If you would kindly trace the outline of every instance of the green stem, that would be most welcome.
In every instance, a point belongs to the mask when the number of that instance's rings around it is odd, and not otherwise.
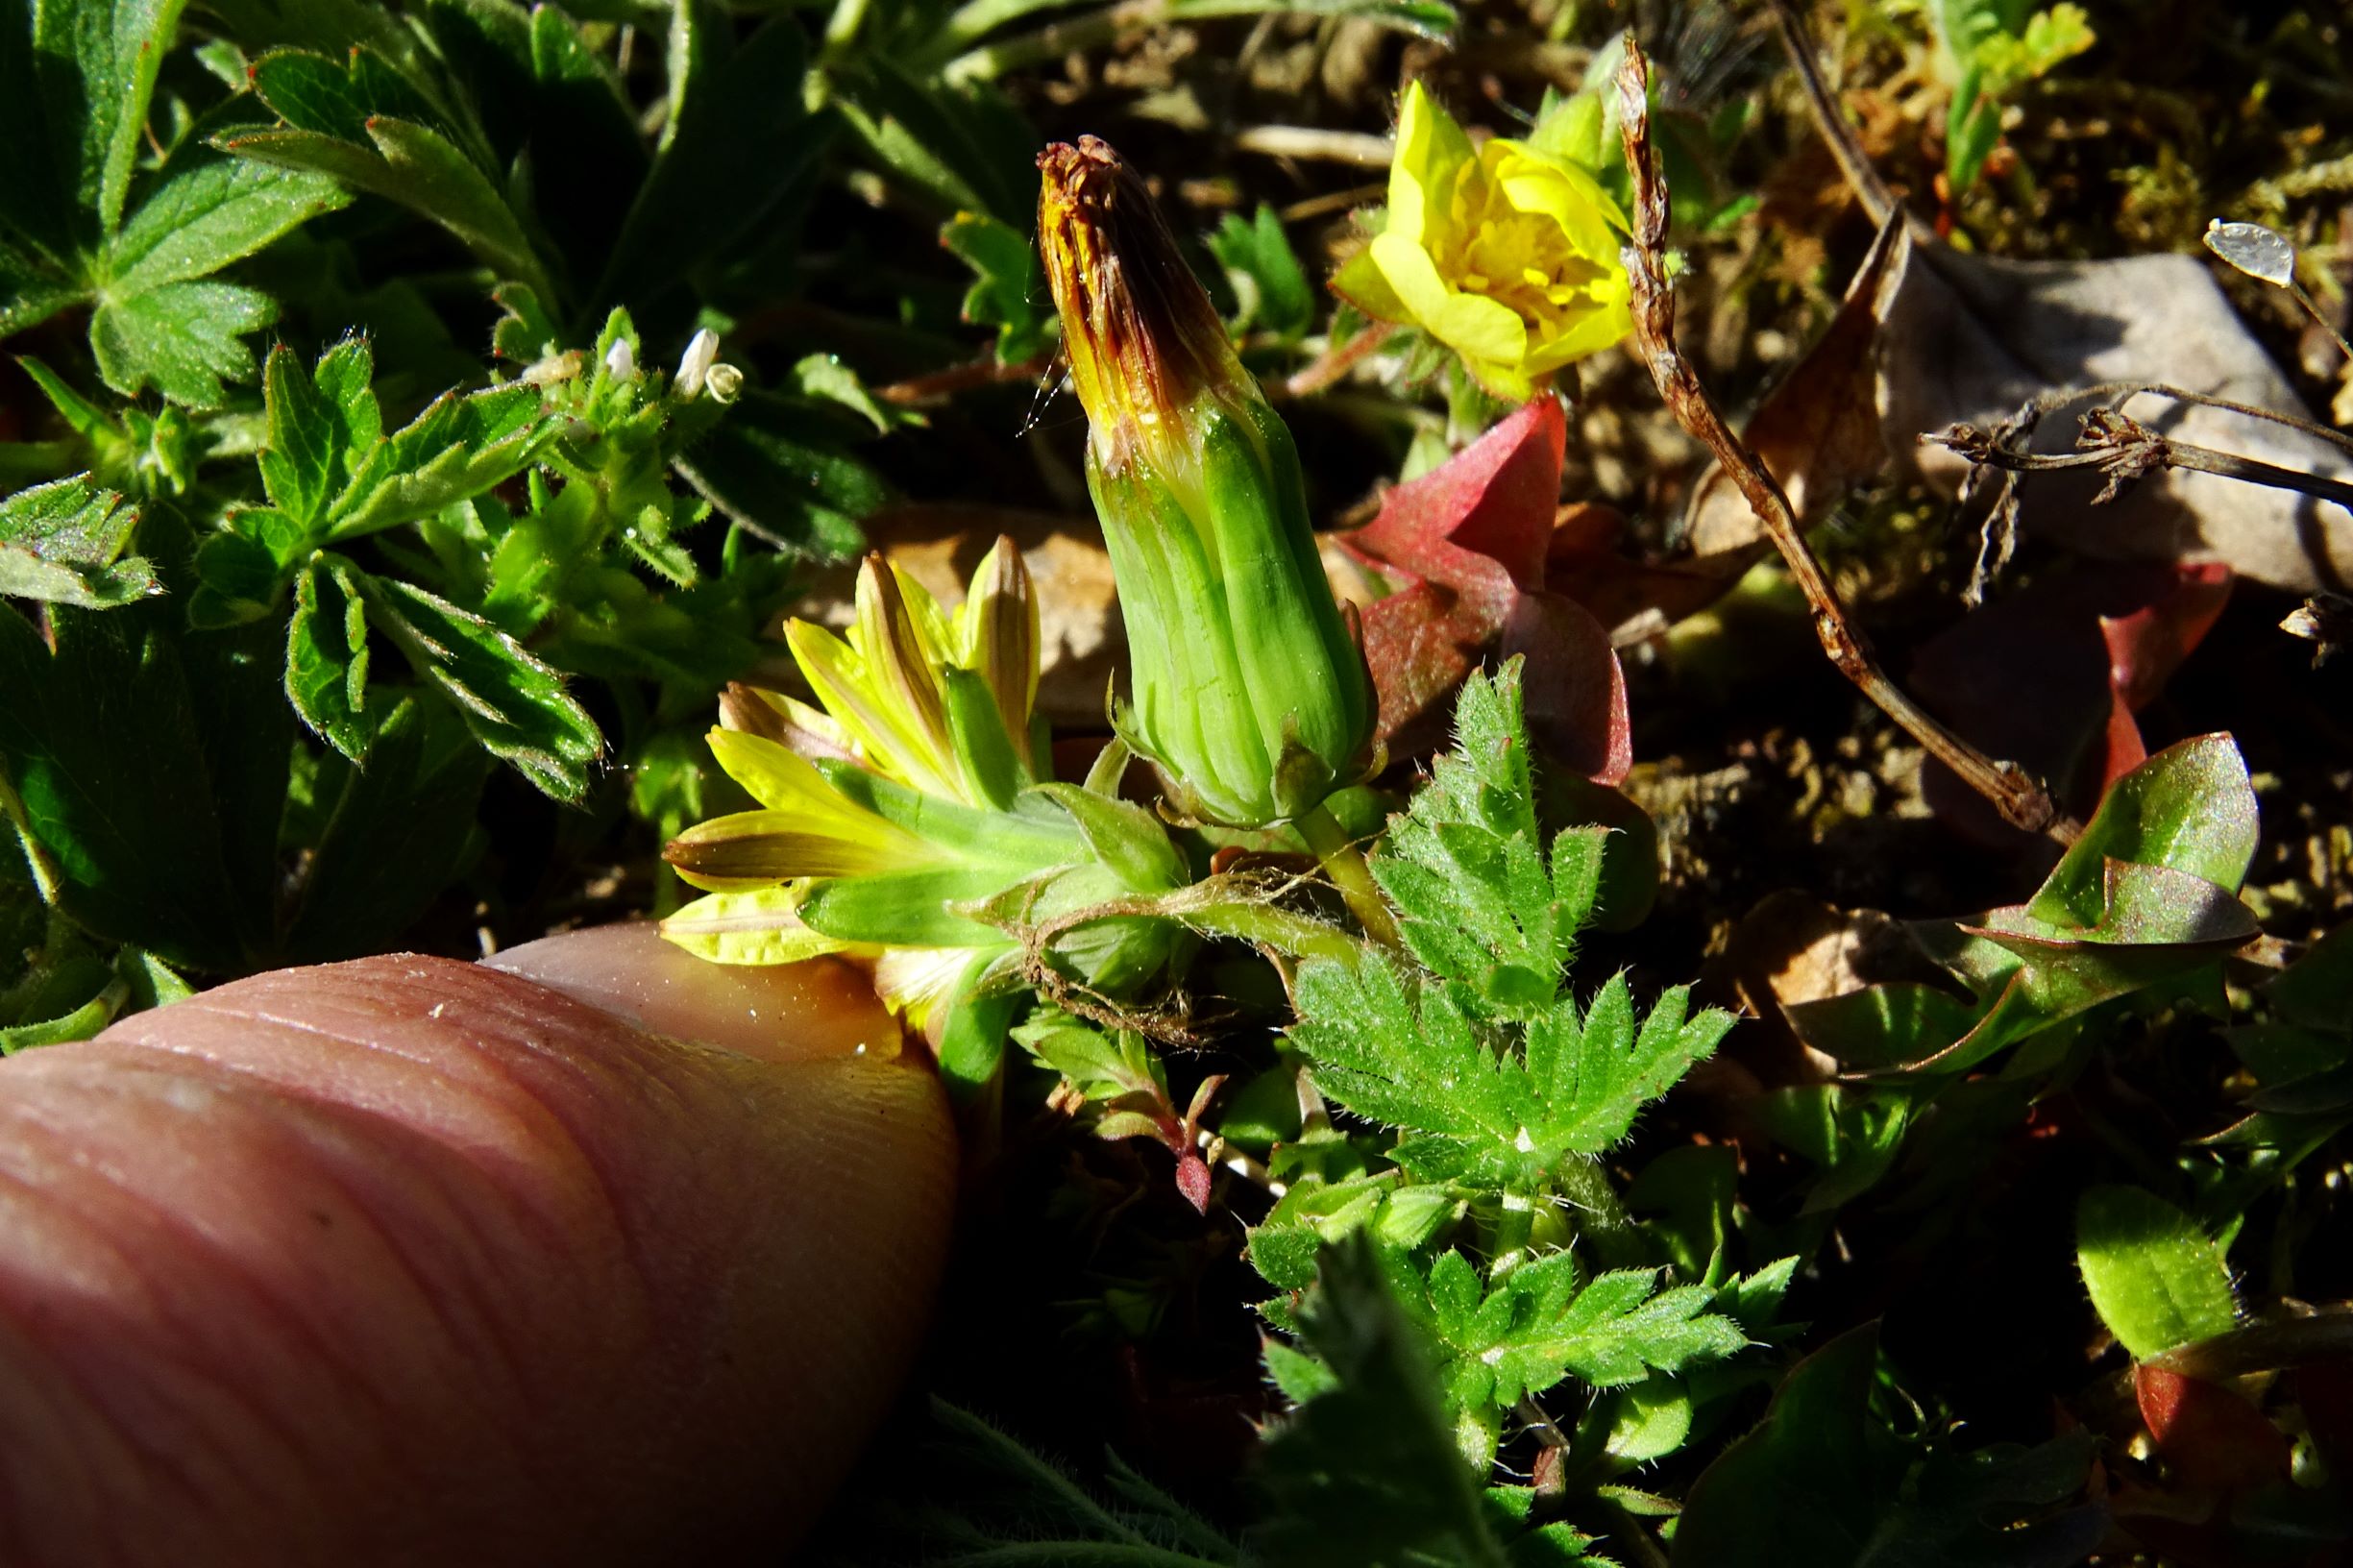
[[[1580,1233],[1591,1245],[1598,1260],[1613,1267],[1643,1267],[1647,1262],[1636,1226],[1603,1164],[1572,1156],[1563,1162],[1556,1182],[1561,1197],[1578,1213]]]
[[[1489,1282],[1499,1281],[1525,1261],[1533,1231],[1534,1213],[1532,1201],[1525,1194],[1502,1193],[1503,1206],[1496,1217],[1489,1239],[1491,1260]]]
[[[1372,941],[1394,951],[1402,947],[1400,933],[1386,902],[1374,880],[1363,853],[1347,835],[1326,804],[1321,803],[1295,820],[1295,826],[1350,910]]]
[[[1337,927],[1266,904],[1239,901],[1190,908],[1175,917],[1195,930],[1241,939],[1304,959],[1352,959],[1362,945]]]

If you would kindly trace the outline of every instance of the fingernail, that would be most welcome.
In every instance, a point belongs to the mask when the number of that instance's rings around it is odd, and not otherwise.
[[[524,943],[484,960],[486,966],[536,982],[652,1032],[694,1041],[765,1060],[802,1061],[848,1057],[895,1057],[901,1047],[901,1029],[874,993],[869,977],[854,965],[831,957],[773,968],[711,964],[663,940],[651,922],[631,922],[574,932]]]

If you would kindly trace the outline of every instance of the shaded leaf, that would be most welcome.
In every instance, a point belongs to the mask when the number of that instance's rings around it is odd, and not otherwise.
[[[292,901],[281,948],[285,963],[320,963],[382,950],[396,942],[462,869],[477,835],[476,807],[489,765],[453,714],[409,698],[397,703],[375,730],[362,767],[328,758],[315,787],[329,813],[325,829],[312,848]]]
[[[123,507],[120,494],[97,488],[84,475],[25,490],[0,501],[0,597],[12,596],[93,609],[112,607],[163,591],[150,563],[142,557],[123,557],[139,514],[136,507]]]
[[[1248,1543],[1268,1561],[1301,1564],[1504,1566],[1507,1560],[1470,1468],[1457,1449],[1446,1422],[1428,1346],[1390,1292],[1372,1246],[1355,1237],[1322,1252],[1318,1284],[1301,1318],[1301,1337],[1322,1368],[1311,1380],[1293,1374],[1283,1381],[1311,1394],[1272,1434],[1263,1448],[1259,1479],[1272,1507]]]
[[[486,621],[413,585],[352,570],[350,574],[366,606],[368,623],[398,646],[419,676],[449,698],[478,741],[495,755],[511,764],[543,792],[560,800],[576,801],[586,793],[589,768],[602,751],[602,735],[585,710],[565,691],[561,675]]]
[[[367,624],[364,605],[351,568],[338,558],[326,556],[296,578],[296,603],[287,632],[285,680],[286,695],[303,721],[345,757],[357,762],[367,755],[375,725],[364,708],[368,677]]]
[[[976,274],[961,305],[964,321],[996,329],[995,355],[1000,364],[1021,364],[1046,352],[1055,340],[1058,325],[1036,249],[1028,235],[996,218],[969,211],[958,213],[940,230],[941,243]]]

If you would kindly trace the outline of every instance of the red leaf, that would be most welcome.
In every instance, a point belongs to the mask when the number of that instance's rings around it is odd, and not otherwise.
[[[1395,585],[1393,592],[1361,611],[1365,647],[1380,698],[1379,734],[1394,750],[1421,749],[1442,739],[1449,698],[1466,674],[1492,651],[1525,654],[1527,705],[1534,737],[1569,768],[1598,782],[1616,784],[1631,764],[1624,678],[1605,630],[1581,605],[1545,589],[1546,553],[1552,546],[1566,431],[1561,404],[1549,395],[1528,404],[1438,469],[1390,490],[1376,520],[1342,543]]]
[[[2229,592],[2230,573],[2224,566],[2138,563],[2074,569],[2043,577],[1965,618],[1920,647],[1911,670],[1913,690],[1929,708],[1992,755],[2010,758],[2049,781],[2065,807],[2087,818],[2110,784],[2146,758],[2145,747],[2132,714],[2151,700],[2218,618]],[[1979,842],[2009,847],[2022,836],[1949,772],[1931,762],[1923,790],[1937,814]]]
[[[1188,1151],[1179,1158],[1175,1170],[1176,1184],[1182,1195],[1200,1213],[1205,1213],[1212,1190],[1212,1170],[1199,1154]]]
[[[2187,1486],[2222,1493],[2288,1477],[2291,1455],[2287,1439],[2255,1405],[2222,1384],[2142,1363],[2134,1368],[2136,1391],[2142,1414],[2158,1448]]]

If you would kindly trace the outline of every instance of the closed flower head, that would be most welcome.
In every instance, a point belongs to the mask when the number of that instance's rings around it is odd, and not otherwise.
[[[1385,227],[1335,279],[1336,289],[1376,318],[1419,327],[1458,353],[1474,379],[1497,396],[1525,401],[1558,368],[1615,344],[1631,330],[1630,283],[1619,251],[1627,221],[1618,206],[1586,167],[1500,136],[1476,145],[1416,81],[1405,94],[1390,177]]]
[[[1372,730],[1373,694],[1360,650],[1330,591],[1311,537],[1297,454],[1288,433],[1243,365],[1143,184],[1104,142],[1092,137],[1042,153],[1039,233],[1076,389],[1091,422],[1087,473],[1115,570],[1131,653],[1133,699],[1119,725],[1133,747],[1159,766],[1174,800],[1199,817],[1238,825],[1257,825],[1304,814],[1365,767]]]

